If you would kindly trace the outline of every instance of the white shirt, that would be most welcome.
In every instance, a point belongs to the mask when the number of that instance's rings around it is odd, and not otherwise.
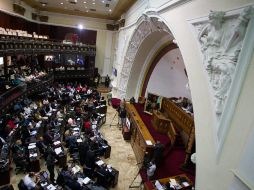
[[[156,169],[156,165],[154,164],[152,164],[147,170],[147,175],[148,177],[152,177],[153,176]]]
[[[75,124],[74,123],[73,119],[71,118],[68,119],[68,124],[71,125]]]
[[[29,190],[35,187],[36,185],[34,181],[33,181],[31,177],[30,178],[28,173],[24,178],[23,180],[25,185],[28,189]]]

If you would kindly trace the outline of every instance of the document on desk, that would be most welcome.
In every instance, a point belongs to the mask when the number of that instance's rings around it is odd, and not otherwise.
[[[84,184],[88,184],[91,180],[91,179],[87,177],[82,181]]]
[[[104,164],[105,163],[101,160],[100,160],[95,163],[99,166],[100,166]]]
[[[72,168],[72,172],[75,174],[81,170],[81,168],[77,165]]]
[[[187,182],[182,182],[182,184],[184,187],[188,187],[190,184]]]
[[[170,183],[171,185],[176,186],[177,184],[176,180],[174,179],[170,179]]]
[[[162,186],[158,180],[156,180],[155,185],[158,190],[165,190]]]
[[[28,149],[32,149],[36,148],[36,145],[30,145],[29,144]]]
[[[56,154],[59,155],[62,151],[61,147],[59,147],[55,149]]]
[[[52,184],[51,184],[47,186],[47,189],[50,190],[56,190],[56,187]]]
[[[32,157],[37,157],[38,154],[36,153],[32,154],[29,154],[30,159]]]
[[[55,146],[61,144],[61,142],[59,141],[57,141],[53,143]]]

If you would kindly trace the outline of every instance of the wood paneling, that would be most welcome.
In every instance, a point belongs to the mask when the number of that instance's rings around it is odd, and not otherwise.
[[[155,143],[154,139],[153,138],[148,130],[146,126],[142,120],[134,106],[132,104],[126,103],[127,116],[129,119],[131,123],[131,145],[135,154],[137,162],[140,163],[142,163],[144,158],[145,152],[151,152]],[[146,141],[151,141],[152,145],[147,145]]]

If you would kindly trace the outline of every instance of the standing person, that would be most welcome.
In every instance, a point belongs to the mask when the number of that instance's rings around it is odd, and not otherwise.
[[[55,164],[55,155],[54,157],[53,152],[50,151],[47,157],[46,162],[47,168],[50,174],[50,180],[53,184],[55,182],[55,178],[54,180],[55,176],[54,170]]]
[[[123,107],[120,106],[118,110],[120,122],[120,127],[118,128],[123,128],[125,123],[126,123],[126,119],[127,113],[124,105]]]
[[[112,93],[110,91],[107,95],[108,104],[109,106],[112,105]]]
[[[108,89],[110,83],[110,79],[108,75],[107,75],[105,79],[105,85]]]
[[[163,144],[161,143],[159,142],[161,141],[157,141],[155,145],[154,144],[154,148],[152,160],[158,167],[162,162],[163,160],[163,156],[164,148],[165,148]]]

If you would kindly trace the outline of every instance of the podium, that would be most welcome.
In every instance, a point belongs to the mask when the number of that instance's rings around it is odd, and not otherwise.
[[[165,115],[162,115],[164,114],[158,111],[153,111],[153,113],[151,121],[153,128],[158,132],[162,134],[167,134],[169,130],[171,124],[171,120],[165,117]]]

